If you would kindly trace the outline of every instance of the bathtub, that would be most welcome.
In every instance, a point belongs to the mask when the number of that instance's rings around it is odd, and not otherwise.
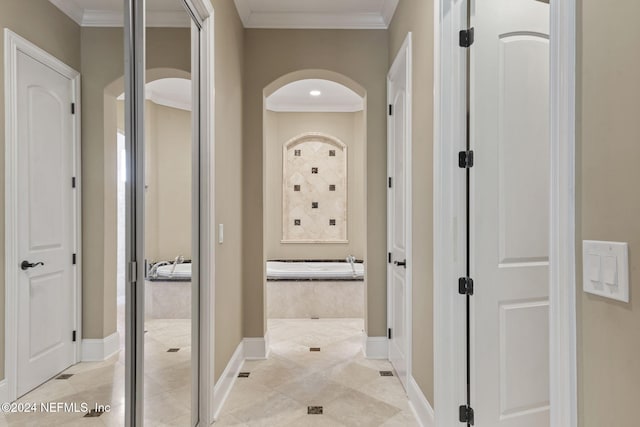
[[[274,281],[364,281],[364,264],[360,262],[353,263],[353,269],[351,263],[335,261],[267,261],[267,281]]]
[[[191,269],[192,263],[182,263],[176,265],[174,270],[174,265],[167,265],[158,267],[157,272],[157,278],[154,277],[152,280],[157,280],[161,281],[165,280],[175,280],[180,281],[180,279],[187,281],[190,281],[192,272]]]
[[[145,317],[149,319],[187,319],[191,318],[192,310],[191,299],[192,293],[191,270],[192,263],[182,263],[176,265],[175,271],[172,264],[158,267],[157,272],[157,276],[149,277],[145,280]]]

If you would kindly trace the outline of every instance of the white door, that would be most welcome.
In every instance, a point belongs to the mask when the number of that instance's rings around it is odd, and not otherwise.
[[[73,81],[22,52],[18,51],[17,65],[18,199],[18,253],[20,265],[11,267],[20,269],[18,276],[18,312],[17,391],[19,397],[73,364],[75,347],[72,339],[74,320],[74,266],[72,262],[75,218],[72,183],[73,161],[73,123],[71,111],[73,92]]]
[[[475,286],[471,309],[472,365],[472,406],[475,411],[476,426],[544,427],[549,425],[549,332],[548,267],[550,183],[549,114],[549,4],[538,0],[476,0],[471,24],[475,29],[475,42],[471,49],[471,135],[476,164],[472,167],[471,206],[471,268]]]
[[[410,330],[408,319],[408,312],[410,297],[410,276],[407,264],[410,254],[410,245],[408,241],[410,234],[410,180],[410,99],[410,36],[408,38],[393,64],[388,77],[388,94],[389,104],[388,127],[388,172],[389,176],[388,193],[388,244],[389,248],[388,285],[389,359],[406,390],[408,377]]]

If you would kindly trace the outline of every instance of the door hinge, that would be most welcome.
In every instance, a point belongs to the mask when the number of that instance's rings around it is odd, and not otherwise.
[[[388,188],[392,188],[392,179],[390,176],[388,179]]]
[[[78,254],[74,253],[72,255],[72,264],[75,265],[76,265],[77,261],[77,255]]]
[[[391,263],[392,261],[392,254],[390,251],[388,254],[388,263]]]
[[[470,295],[470,296],[474,294],[474,283],[472,278],[466,277],[463,277],[459,278],[459,294],[464,295]]]
[[[74,115],[75,113],[75,103],[71,103],[71,114]]]
[[[72,188],[76,188],[76,177],[72,177]]]
[[[388,115],[391,116],[393,115],[393,105],[391,104],[389,104],[388,109]]]
[[[459,152],[459,162],[458,164],[460,168],[464,168],[465,169],[470,168],[474,166],[474,152],[471,150],[467,151],[463,151]]]
[[[134,283],[136,283],[137,279],[137,262],[134,261],[129,263],[129,282]]]
[[[473,27],[466,30],[461,30],[459,33],[459,46],[465,48],[467,48],[471,46],[474,42],[474,29]]]
[[[388,339],[391,339],[392,337],[392,329],[390,328],[388,328]]]
[[[466,423],[472,425],[474,425],[474,410],[469,406],[465,405],[461,405],[459,408],[459,421],[462,423]]]
[[[77,341],[77,331],[75,330],[73,331],[72,332],[72,341],[75,342]]]

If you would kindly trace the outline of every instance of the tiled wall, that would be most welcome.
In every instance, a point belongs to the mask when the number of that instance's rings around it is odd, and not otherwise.
[[[307,134],[286,143],[283,150],[283,242],[311,242],[315,243],[330,242],[347,242],[347,148],[342,142],[327,135],[315,134]]]

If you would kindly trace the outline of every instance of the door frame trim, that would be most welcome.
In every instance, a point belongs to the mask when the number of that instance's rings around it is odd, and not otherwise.
[[[407,266],[405,280],[405,304],[406,344],[405,348],[406,362],[406,385],[407,389],[412,375],[412,343],[413,339],[412,332],[412,275],[413,264],[412,241],[412,199],[412,123],[413,100],[412,87],[413,67],[412,56],[413,50],[412,31],[408,33],[395,58],[387,76],[387,105],[391,104],[390,77],[403,62],[406,69],[406,98],[405,102],[406,116],[406,140],[404,161],[405,171],[405,187],[406,207],[404,220],[406,229],[406,260]],[[391,278],[392,270],[391,265],[387,263],[387,324],[389,328],[392,324],[391,315],[392,311],[391,302]],[[391,228],[389,223],[391,216],[391,207],[389,203],[389,197],[387,197],[387,252],[391,252]],[[387,169],[387,176],[391,177],[390,173],[392,169],[390,147],[389,142],[391,138],[390,126],[387,126]],[[387,112],[387,123],[391,123],[391,118]],[[390,357],[391,345],[387,345],[387,350]],[[387,185],[387,195],[389,190]]]
[[[457,407],[465,401],[464,386],[464,340],[450,338],[461,336],[464,329],[463,300],[457,293],[456,279],[463,276],[465,259],[463,236],[464,213],[462,175],[457,176],[457,152],[464,150],[465,117],[466,54],[458,45],[458,31],[466,27],[467,1],[439,0],[434,3],[434,266],[434,395],[437,426],[447,426],[458,416]],[[550,308],[550,382],[551,427],[575,427],[577,423],[577,382],[575,244],[575,106],[576,0],[550,1],[550,117],[551,171],[549,304]]]
[[[76,113],[72,116],[73,126],[73,174],[76,178],[76,189],[73,195],[75,226],[73,240],[74,247],[77,258],[76,266],[73,272],[74,282],[73,290],[74,326],[77,336],[74,346],[74,363],[81,361],[82,313],[82,253],[81,249],[82,235],[82,205],[81,200],[82,190],[81,167],[81,118],[80,73],[26,39],[6,28],[4,30],[5,104],[5,279],[5,375],[7,383],[8,400],[13,402],[17,397],[18,309],[18,246],[17,223],[18,218],[17,205],[18,186],[17,177],[17,77],[17,55],[19,51],[49,67],[73,82],[72,97],[76,105]]]

